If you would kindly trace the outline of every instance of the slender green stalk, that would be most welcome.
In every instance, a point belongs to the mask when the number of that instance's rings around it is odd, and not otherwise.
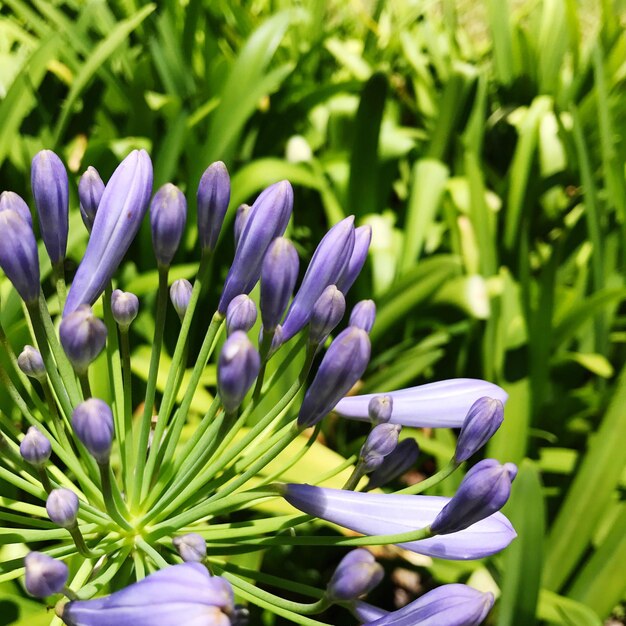
[[[53,487],[48,476],[46,468],[42,466],[37,468],[37,472],[40,478],[43,487],[45,491],[49,494],[53,489]]]
[[[68,528],[68,530],[80,554],[86,558],[91,559],[99,558],[100,554],[95,553],[90,550],[87,546],[81,531],[77,524],[75,526]]]
[[[88,375],[88,371],[86,371],[78,376],[82,394],[84,401],[92,397],[92,394]]]
[[[422,493],[433,486],[443,481],[455,471],[459,466],[453,458],[446,466],[427,479],[416,484],[397,491],[396,494],[409,494],[413,495]]]
[[[136,542],[137,546],[147,555],[153,560],[155,564],[160,568],[168,567],[170,564],[161,556],[157,550],[143,539],[141,537],[137,537]]]
[[[273,330],[270,332],[268,331],[264,333],[262,342],[260,348],[261,366],[253,394],[253,403],[257,402],[262,390],[266,369],[273,338],[275,334]]]
[[[131,363],[129,335],[128,328],[120,328],[120,339],[122,363],[124,402],[123,417],[125,434],[124,438],[127,443],[125,447],[125,457],[123,460],[124,467],[128,468],[126,475],[127,480],[126,483],[127,493],[133,483],[134,473],[132,469],[134,461],[134,446],[135,440],[133,431],[132,408],[132,396]],[[130,503],[130,494],[128,497]]]
[[[128,513],[116,483],[112,478],[112,473],[109,462],[99,464],[104,502],[107,511],[113,520],[126,530],[132,530],[131,526],[123,516],[122,511],[126,514]]]
[[[361,479],[365,474],[363,465],[360,461],[353,471],[351,475],[347,481],[341,489],[348,490],[355,490],[359,483]]]
[[[63,311],[67,295],[67,291],[64,272],[64,264],[63,261],[53,264],[53,278],[59,302],[59,310]]]

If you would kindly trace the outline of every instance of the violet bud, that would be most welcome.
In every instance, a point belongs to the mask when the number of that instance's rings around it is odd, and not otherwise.
[[[378,488],[390,482],[396,478],[402,475],[414,466],[419,455],[419,447],[415,440],[410,438],[402,440],[395,449],[388,455],[384,459],[381,465],[369,475],[369,480],[365,488],[366,491]]]
[[[291,242],[283,237],[278,237],[270,244],[262,264],[260,306],[263,325],[265,329],[273,330],[279,323],[292,295],[295,284],[298,276],[299,262],[297,251]]]
[[[23,459],[32,465],[38,467],[43,466],[50,458],[52,450],[50,441],[35,427],[31,425],[20,444],[20,453]]]
[[[205,539],[200,535],[196,533],[190,533],[180,536],[174,537],[172,541],[174,546],[184,562],[201,562],[207,557],[207,547]]]
[[[375,426],[370,433],[360,451],[360,462],[365,472],[370,473],[382,465],[384,458],[392,452],[397,447],[399,434],[401,429],[400,425],[384,423]]]
[[[134,150],[118,166],[105,188],[94,220],[93,229],[82,261],[79,266],[68,294],[64,311],[64,316],[74,311],[82,304],[92,304],[101,294],[119,265],[138,231],[148,206],[152,189],[153,172],[150,158],[144,150]]]
[[[380,423],[386,423],[390,421],[393,409],[393,398],[389,395],[378,395],[371,398],[368,405],[368,413],[370,420],[373,424]]]
[[[283,234],[289,221],[293,206],[293,191],[289,181],[281,181],[265,189],[259,196],[251,208],[235,252],[234,259],[227,276],[222,294],[218,306],[218,311],[223,314],[231,300],[236,296],[242,293],[249,293],[259,279],[264,258],[269,246],[273,240]]]
[[[375,322],[376,314],[376,306],[373,300],[362,300],[355,305],[350,316],[350,325],[361,328],[369,334]]]
[[[339,291],[335,285],[329,285],[322,293],[313,306],[310,319],[309,338],[310,343],[316,345],[320,345],[324,343],[330,334],[340,322],[344,315],[346,306],[344,295]]]
[[[168,183],[159,188],[150,205],[150,217],[153,246],[159,266],[164,267],[169,267],[178,248],[184,229],[186,221],[187,203],[184,195],[174,184]]]
[[[52,489],[46,500],[46,511],[51,521],[63,528],[73,528],[76,524],[79,507],[79,500],[77,495],[69,489],[63,488]]]
[[[384,575],[384,569],[375,559],[372,553],[365,549],[356,549],[349,552],[339,563],[327,587],[326,593],[330,600],[346,601],[355,600],[359,597],[368,593],[380,583]]]
[[[114,424],[112,412],[107,403],[100,399],[94,398],[89,399],[77,405],[72,414],[72,425],[78,438],[100,465],[106,464],[109,459],[114,433]]]
[[[170,288],[170,299],[175,309],[181,320],[183,319],[187,310],[191,297],[193,288],[190,282],[186,279],[179,279],[174,282]]]
[[[242,233],[249,215],[251,208],[251,206],[247,204],[242,204],[237,208],[234,223],[234,237],[235,247],[237,247]]]
[[[197,192],[197,203],[198,233],[202,250],[213,250],[217,242],[230,200],[230,180],[227,168],[223,162],[219,161],[210,165],[203,174],[200,180]]]
[[[366,225],[355,228],[355,239],[353,251],[341,277],[337,281],[337,287],[345,294],[349,291],[359,275],[365,263],[371,241],[372,231],[370,225]]]
[[[255,303],[248,295],[241,294],[233,299],[228,306],[226,314],[226,323],[227,333],[229,336],[234,332],[239,330],[246,332],[254,326],[257,318],[257,309]]]
[[[90,233],[92,230],[97,210],[104,192],[105,186],[97,170],[90,165],[80,178],[78,186],[79,203],[81,215],[84,225]]]
[[[95,316],[90,305],[82,304],[74,311],[68,314],[61,322],[59,329],[60,340],[64,350],[76,372],[80,374],[84,374],[93,360],[98,356],[105,346],[107,335],[107,331],[104,322]]]
[[[284,340],[288,340],[300,331],[308,322],[312,312],[313,306],[326,287],[336,283],[343,273],[352,253],[355,238],[354,217],[349,216],[331,228],[320,242],[310,262],[300,287],[293,300],[282,325]]]
[[[43,553],[33,551],[26,555],[24,559],[25,575],[25,587],[28,593],[33,596],[39,598],[44,598],[63,591],[69,575],[68,567],[61,561],[55,559]]]
[[[10,210],[0,212],[0,261],[0,265],[11,282],[23,300],[28,304],[32,304],[38,299],[40,291],[40,272],[38,256],[37,243],[31,226],[18,212]]]
[[[267,358],[271,357],[282,345],[282,329],[281,325],[277,325],[274,330],[272,338],[272,342],[268,353]],[[260,347],[263,343],[264,335],[264,328],[262,327],[260,328],[258,342]]]
[[[317,424],[353,386],[362,376],[367,366],[370,356],[371,347],[368,335],[363,330],[352,327],[348,327],[335,338],[325,354],[315,377],[305,396],[299,412],[298,423],[299,427],[308,427]]]
[[[65,258],[68,234],[69,196],[69,185],[66,169],[59,157],[53,152],[49,150],[42,150],[33,157],[31,168],[31,186],[39,218],[41,236],[49,256],[53,264],[57,264]]]
[[[227,339],[222,348],[218,361],[217,380],[217,388],[225,410],[228,414],[236,411],[241,404],[246,394],[251,387],[260,370],[260,355],[243,331],[236,331]]]
[[[126,292],[116,289],[111,296],[111,311],[114,319],[121,329],[127,330],[130,325],[137,316],[139,307],[139,301],[137,296],[130,292]]]
[[[10,191],[5,191],[0,194],[0,212],[12,210],[18,213],[30,226],[32,228],[33,224],[32,220],[32,216],[29,208],[25,201],[17,193]]]
[[[431,530],[437,534],[444,534],[455,533],[462,530],[500,510],[509,498],[511,489],[511,483],[517,472],[516,465],[509,463],[502,465],[494,459],[484,459],[471,468],[463,479],[455,495],[441,511],[431,525]]]
[[[46,369],[40,352],[34,347],[27,344],[17,358],[18,366],[23,373],[32,378],[42,381],[46,379]]]
[[[470,408],[462,427],[457,442],[455,456],[456,463],[460,463],[468,459],[476,452],[483,447],[498,429],[504,420],[504,406],[500,400],[487,397],[481,397]]]

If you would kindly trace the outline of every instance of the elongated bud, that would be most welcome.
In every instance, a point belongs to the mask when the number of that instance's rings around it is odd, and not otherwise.
[[[357,303],[354,307],[350,316],[350,325],[355,326],[364,330],[369,334],[374,324],[376,316],[376,306],[373,300],[364,300]]]
[[[205,171],[202,176],[197,190],[198,232],[201,248],[211,250],[215,248],[230,200],[230,180],[227,168],[223,162],[219,161],[210,165]]]
[[[43,466],[50,458],[52,449],[50,441],[35,427],[31,425],[20,444],[20,453],[23,459],[32,465],[38,467]]]
[[[248,295],[240,294],[231,301],[227,309],[226,318],[226,322],[227,334],[230,335],[234,332],[239,330],[245,332],[251,329],[255,324],[257,317],[257,311],[255,303]]]
[[[62,592],[68,579],[69,573],[68,567],[62,562],[40,552],[31,552],[24,557],[25,575],[25,586],[28,593],[33,596],[39,598],[44,598]]]
[[[371,473],[365,489],[367,491],[377,488],[386,484],[402,475],[414,466],[419,455],[419,447],[414,439],[403,439],[391,453],[384,457],[382,464]]]
[[[237,208],[234,223],[234,237],[235,247],[237,247],[251,209],[251,206],[247,204],[242,204]]]
[[[85,304],[80,306],[62,320],[59,329],[60,340],[64,350],[77,373],[82,374],[86,372],[91,362],[100,354],[106,344],[107,331],[104,322],[95,316],[90,306]]]
[[[346,218],[331,228],[320,242],[310,262],[300,287],[293,300],[282,325],[284,340],[287,341],[303,328],[309,321],[313,306],[326,287],[336,283],[343,273],[352,253],[355,237],[354,216]]]
[[[504,420],[504,406],[500,400],[487,397],[481,397],[471,407],[466,417],[457,441],[455,456],[455,462],[460,463],[468,459],[476,452],[483,447],[498,429]]]
[[[93,229],[82,261],[77,271],[68,294],[64,311],[64,316],[74,311],[82,304],[92,304],[101,294],[115,272],[138,231],[148,206],[152,189],[153,172],[150,158],[144,150],[139,151],[135,150],[126,157],[114,172],[105,188],[94,220]]]
[[[71,528],[76,524],[79,507],[79,500],[76,494],[71,490],[64,488],[58,488],[51,491],[46,501],[46,510],[51,521],[64,528]]]
[[[290,241],[283,237],[277,237],[269,247],[262,264],[260,305],[263,324],[264,329],[272,330],[278,325],[293,293],[299,270],[299,259],[296,249]]]
[[[23,300],[28,304],[34,303],[38,298],[40,291],[40,272],[36,239],[31,226],[17,211],[5,210],[0,213],[0,234],[0,265],[11,282]]]
[[[18,357],[18,366],[23,373],[32,378],[42,381],[46,379],[46,369],[41,354],[34,346],[26,345]]]
[[[39,217],[41,235],[50,258],[53,264],[59,263],[65,258],[68,234],[69,194],[69,187],[66,169],[58,156],[50,150],[43,150],[36,154],[32,161],[31,170],[31,183],[33,194]]]
[[[114,433],[114,425],[112,412],[107,403],[100,399],[91,398],[77,405],[72,414],[72,425],[78,438],[100,465],[108,462],[110,455]]]
[[[225,342],[219,357],[217,374],[218,382],[218,391],[226,412],[230,413],[236,411],[241,404],[246,394],[251,387],[260,370],[260,357],[258,352],[254,347],[245,333],[241,331],[236,331]]]
[[[273,240],[283,234],[289,221],[293,206],[293,191],[289,181],[281,181],[265,189],[259,196],[251,208],[235,252],[235,257],[228,273],[218,307],[218,311],[223,314],[231,300],[236,296],[242,293],[249,293],[259,279],[264,258],[269,246]]]
[[[381,466],[386,456],[390,454],[397,447],[399,434],[401,429],[400,425],[384,423],[376,426],[372,429],[360,451],[360,460],[366,473],[369,473]]]
[[[158,263],[161,267],[169,267],[178,248],[184,229],[186,221],[187,203],[184,194],[173,184],[167,183],[158,190],[153,199],[150,206],[150,218],[152,233],[153,246]]]
[[[352,387],[362,376],[367,366],[370,356],[371,347],[368,335],[363,330],[352,327],[348,327],[334,339],[324,356],[316,375],[303,400],[298,419],[298,426],[303,427],[313,426],[323,418]]]
[[[309,343],[316,345],[320,345],[324,343],[330,334],[340,322],[344,315],[346,306],[344,295],[339,291],[335,285],[329,285],[322,293],[315,303],[311,313],[309,333]]]
[[[130,292],[125,292],[118,289],[113,291],[111,298],[111,311],[114,319],[121,329],[127,329],[137,316],[139,307],[139,301],[137,296]]]
[[[80,207],[80,211],[83,222],[88,231],[91,232],[92,230],[97,210],[104,192],[105,186],[97,170],[90,165],[80,178],[78,186],[78,191]]]
[[[274,354],[282,345],[282,329],[281,325],[277,325],[275,329],[273,334],[272,341],[268,355],[268,358]],[[258,341],[259,345],[262,345],[264,337],[264,331],[263,327],[261,327]]]
[[[337,287],[345,294],[349,291],[359,275],[365,263],[371,241],[372,231],[370,225],[362,226],[355,229],[355,241],[352,253],[343,273],[337,282]]]
[[[201,562],[207,557],[207,547],[205,539],[200,535],[196,533],[190,533],[180,536],[174,537],[172,541],[174,546],[184,562]]]
[[[181,320],[184,318],[186,312],[191,298],[192,290],[193,289],[191,283],[185,279],[179,279],[174,282],[170,288],[170,299],[175,309]]]
[[[441,511],[431,525],[431,530],[437,534],[446,534],[458,532],[487,517],[500,510],[509,498],[511,489],[511,484],[518,470],[514,464],[508,463],[502,465],[494,459],[485,459],[469,470],[460,485],[455,495]]]
[[[373,424],[382,423],[386,423],[390,421],[393,409],[393,398],[389,395],[379,395],[371,398],[368,405],[368,412],[370,420]]]
[[[33,224],[32,220],[32,216],[29,208],[25,201],[17,193],[10,191],[5,191],[0,194],[0,212],[12,210],[18,213],[32,228]]]
[[[377,563],[372,553],[364,549],[357,549],[351,551],[341,560],[332,577],[327,587],[326,594],[331,600],[347,601],[354,600],[363,595],[368,593],[380,583],[384,575],[384,570],[381,565]]]

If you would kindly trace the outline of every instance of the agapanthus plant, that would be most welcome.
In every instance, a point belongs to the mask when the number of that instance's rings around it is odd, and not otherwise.
[[[301,625],[325,625],[320,615],[333,603],[346,609],[344,623],[478,625],[493,605],[493,597],[461,584],[443,587],[392,613],[359,601],[383,578],[383,569],[363,547],[346,554],[324,590],[233,564],[231,555],[286,545],[342,550],[348,547],[396,544],[410,551],[445,559],[479,559],[506,548],[516,534],[500,509],[508,498],[516,467],[486,458],[469,470],[454,498],[418,495],[461,466],[484,445],[501,424],[506,393],[486,381],[461,379],[376,395],[346,397],[367,369],[371,348],[368,333],[375,322],[375,303],[363,300],[346,316],[346,294],[365,263],[371,234],[368,227],[355,228],[352,216],[335,225],[321,241],[294,296],[300,262],[295,248],[284,235],[292,214],[293,190],[286,180],[266,188],[252,205],[236,213],[236,253],[213,315],[198,308],[230,200],[230,179],[223,163],[210,165],[197,188],[200,265],[193,284],[183,279],[170,282],[170,266],[184,234],[187,204],[183,192],[169,183],[152,195],[152,164],[146,151],[132,151],[104,185],[96,169],[89,167],[78,184],[81,213],[90,238],[74,277],[66,276],[64,262],[68,237],[68,178],[61,160],[48,150],[33,158],[32,186],[44,245],[52,263],[55,294],[42,290],[38,249],[29,208],[17,195],[7,191],[0,203],[0,265],[23,301],[33,345],[15,346],[0,326],[0,342],[5,353],[0,375],[20,423],[1,413],[0,479],[15,489],[0,501],[4,541],[20,543],[27,555],[1,564],[0,581],[24,576],[27,592],[41,598],[56,595],[56,622],[74,626],[240,626],[248,622],[247,604],[254,604]],[[130,329],[143,303],[134,294],[113,288],[117,271],[149,208],[158,277],[151,358],[144,395],[132,397]],[[360,453],[302,485],[281,480],[313,447],[323,419],[334,410],[342,416],[371,423]],[[415,464],[419,448],[411,438],[400,439],[402,426],[461,427],[457,449],[449,465],[427,480],[394,493],[380,489]],[[212,359],[218,364],[215,395],[194,429],[186,429],[205,368]],[[166,317],[176,312],[181,322],[169,370],[160,371]],[[93,362],[104,351],[112,398],[94,397],[91,390]],[[187,375],[191,321],[205,321],[205,335]],[[315,534],[315,518],[361,534]],[[306,353],[300,374],[286,382],[295,354]],[[352,468],[342,490],[324,486],[326,481]],[[284,593],[310,595],[311,603],[283,598]],[[250,294],[260,280],[260,312]],[[52,319],[48,303],[58,300],[59,320]],[[276,514],[275,502],[300,510]],[[269,398],[277,387],[285,390],[278,402]],[[260,337],[251,334],[258,317],[262,322]]]

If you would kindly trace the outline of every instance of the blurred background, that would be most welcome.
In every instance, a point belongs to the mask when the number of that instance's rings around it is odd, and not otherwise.
[[[206,165],[223,159],[232,175],[231,221],[238,204],[251,201],[264,186],[287,177],[295,187],[295,210],[290,232],[305,264],[326,228],[348,215],[374,228],[369,260],[348,299],[375,298],[379,313],[372,333],[373,356],[360,392],[383,391],[459,376],[486,378],[509,392],[504,423],[485,455],[521,464],[507,513],[520,536],[506,552],[486,562],[453,563],[412,556],[409,562],[396,561],[397,551],[380,551],[391,581],[370,598],[389,609],[442,582],[469,581],[500,596],[488,624],[502,626],[624,624],[626,611],[626,318],[624,273],[626,258],[626,4],[621,0],[186,0],[150,4],[135,0],[1,0],[0,5],[0,188],[22,193],[32,206],[29,169],[32,156],[43,147],[57,150],[75,179],[91,164],[107,179],[120,159],[133,147],[147,148],[155,164],[155,188],[170,180],[183,188],[191,205],[185,245],[177,256],[172,278],[193,277],[196,270],[195,187]],[[149,305],[157,282],[147,221],[119,276],[120,286],[141,295],[147,304],[135,329],[133,365],[137,386],[146,377],[154,323]],[[449,461],[456,440],[452,431],[405,432],[402,436],[416,436],[423,451],[417,466],[403,481],[415,482]],[[48,624],[40,606],[26,598],[18,582],[4,580],[0,563],[0,624]],[[334,565],[318,550],[305,567],[285,550],[268,553],[264,567],[305,583],[323,585]],[[357,451],[366,433],[362,426],[330,419],[325,426],[324,442],[342,456]],[[3,325],[18,344],[27,336],[18,300],[4,276],[0,280]],[[225,227],[205,307],[212,312],[233,252],[232,231]],[[73,185],[70,258],[79,262],[86,242]],[[214,389],[215,371],[210,365],[193,408],[200,412]],[[262,626],[285,624],[268,612],[255,617]],[[438,492],[450,495],[462,477],[455,475]],[[11,406],[0,389],[0,408],[10,414]],[[0,535],[0,562],[8,558]]]

